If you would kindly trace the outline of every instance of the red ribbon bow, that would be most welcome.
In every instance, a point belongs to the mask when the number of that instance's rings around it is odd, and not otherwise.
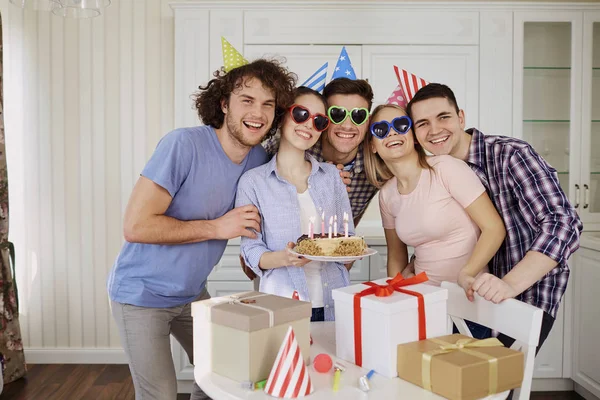
[[[402,287],[425,282],[428,278],[425,272],[421,273],[406,280],[399,272],[393,279],[387,279],[387,285],[379,285],[373,282],[366,282],[362,283],[370,287],[354,295],[354,333],[355,355],[355,364],[362,367],[362,327],[361,298],[373,294],[378,297],[387,297],[391,295],[396,291],[417,297],[418,303],[419,336],[419,340],[426,340],[425,308],[424,305],[424,299],[422,294],[404,289]]]

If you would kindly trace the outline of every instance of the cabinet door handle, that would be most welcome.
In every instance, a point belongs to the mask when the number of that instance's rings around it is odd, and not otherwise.
[[[580,198],[580,189],[579,184],[575,184],[576,191],[575,196],[575,203],[574,208],[579,208]]]
[[[586,209],[589,207],[589,186],[586,184],[584,184],[584,203],[583,208]]]

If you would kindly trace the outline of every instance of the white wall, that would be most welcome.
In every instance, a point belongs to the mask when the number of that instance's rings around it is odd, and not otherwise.
[[[120,342],[107,302],[106,276],[122,243],[122,214],[135,180],[160,137],[173,127],[173,16],[167,0],[114,0],[101,17],[89,20],[64,19],[45,12],[22,11],[5,0],[0,0],[4,42],[5,122],[10,191],[10,239],[16,246],[16,264],[23,338],[28,351],[28,362],[61,362],[83,357],[90,362],[101,362],[111,354],[118,358],[120,351],[107,352],[99,349],[120,349]]]

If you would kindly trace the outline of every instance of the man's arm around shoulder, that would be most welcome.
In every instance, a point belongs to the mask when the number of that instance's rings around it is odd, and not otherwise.
[[[126,208],[124,222],[124,237],[129,242],[156,244],[178,244],[193,243],[216,239],[228,239],[241,236],[256,235],[246,228],[260,230],[260,218],[254,205],[235,208],[216,220],[198,220],[184,221],[164,215],[172,200],[171,196],[167,190],[144,176],[140,176],[134,188]]]

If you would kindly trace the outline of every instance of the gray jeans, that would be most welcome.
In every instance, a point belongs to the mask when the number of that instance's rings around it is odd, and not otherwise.
[[[111,301],[112,314],[117,324],[120,333],[121,341],[127,356],[135,390],[135,400],[176,400],[177,394],[177,384],[170,344],[170,335],[174,336],[186,352],[193,365],[193,320],[191,314],[191,304],[167,308],[156,308],[142,307]],[[195,400],[210,399],[195,382],[190,399]],[[202,300],[210,298],[209,294],[205,290],[196,300]]]

